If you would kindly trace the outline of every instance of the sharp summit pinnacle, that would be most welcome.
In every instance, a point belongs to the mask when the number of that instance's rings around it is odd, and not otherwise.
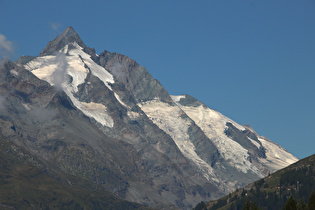
[[[67,27],[63,33],[57,36],[54,40],[49,42],[45,48],[41,51],[40,56],[49,55],[51,55],[63,48],[66,45],[70,43],[75,42],[81,46],[81,47],[85,48],[86,46],[81,39],[76,31],[70,26],[68,27]]]

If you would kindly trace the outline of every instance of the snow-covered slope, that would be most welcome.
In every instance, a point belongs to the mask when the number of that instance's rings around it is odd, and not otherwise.
[[[259,161],[273,172],[281,169],[286,167],[291,164],[295,163],[298,159],[282,147],[280,145],[276,144],[265,137],[263,136],[262,136],[258,138],[262,145],[266,150],[266,154],[267,158],[260,158]]]
[[[138,104],[141,108],[152,121],[154,123],[161,129],[169,135],[170,135],[182,153],[186,158],[190,160],[197,166],[197,170],[209,181],[219,183],[220,181],[217,177],[212,167],[196,153],[196,149],[193,143],[190,138],[189,132],[189,128],[193,123],[191,119],[183,117],[184,113],[178,106],[169,104],[161,101],[158,99],[140,103]]]
[[[203,131],[211,141],[215,144],[219,151],[221,155],[228,163],[244,173],[247,173],[248,169],[260,176],[263,176],[261,172],[254,166],[250,162],[248,156],[249,156],[248,151],[244,148],[238,143],[227,136],[224,132],[226,128],[226,123],[229,122],[235,126],[241,131],[245,130],[245,128],[224,116],[220,113],[216,111],[202,105],[197,107],[191,106],[184,106],[180,105],[179,101],[175,101],[181,108]]]
[[[196,106],[187,106],[181,104],[179,101],[185,99],[185,95],[180,96],[172,96],[172,98],[177,105],[200,127],[207,136],[217,147],[221,155],[228,163],[244,173],[247,173],[249,170],[261,177],[265,175],[250,161],[248,149],[245,148],[226,134],[227,127],[227,123],[233,124],[238,130],[243,131],[247,130],[247,128],[237,123],[218,112],[207,107],[203,104]],[[272,172],[273,172],[289,165],[299,160],[282,147],[263,137],[258,136],[255,131],[255,134],[259,140],[254,140],[247,136],[247,139],[255,146],[259,149],[264,148],[266,154],[264,158],[258,158],[259,162]]]
[[[163,131],[170,135],[184,156],[196,166],[196,171],[206,178],[210,182],[216,184],[219,188],[231,191],[247,182],[253,181],[299,160],[277,144],[257,135],[253,130],[249,130],[246,126],[242,126],[218,112],[211,109],[190,96],[183,95],[181,96],[171,96],[175,104],[170,104],[162,101],[157,98],[156,99],[138,103],[139,106],[150,119]],[[220,154],[218,159],[213,163],[208,161],[203,157],[204,152],[197,148],[198,143],[194,142],[191,134],[192,126],[198,126],[207,138],[203,139],[214,144]],[[238,131],[240,136],[244,140],[238,142],[233,137],[228,135],[229,123],[233,125],[234,129]],[[258,152],[263,151],[263,156]],[[246,136],[249,131],[250,135]],[[242,179],[247,176],[247,179]]]
[[[88,116],[93,118],[98,122],[104,126],[113,127],[114,125],[112,118],[108,115],[106,106],[102,104],[92,102],[88,103],[80,100],[75,97],[75,94],[78,90],[78,86],[84,83],[89,73],[90,73],[97,77],[111,90],[110,84],[114,84],[114,78],[108,71],[94,62],[87,53],[83,52],[82,48],[76,42],[65,45],[65,47],[54,55],[49,55],[35,58],[35,59],[25,65],[25,67],[39,78],[45,80],[51,84],[51,85],[63,90],[70,98],[75,106]]]
[[[138,102],[138,105],[151,121],[172,138],[183,155],[191,162],[194,167],[196,172],[215,185],[224,192],[227,193],[265,176],[269,173],[278,170],[291,164],[299,160],[283,148],[264,137],[259,135],[249,126],[243,126],[223,115],[217,111],[211,109],[204,104],[188,95],[182,95],[180,96],[171,96],[174,103],[168,103],[163,101],[156,97],[156,99]],[[206,155],[212,150],[207,146],[212,144],[217,150],[219,155],[209,160]],[[196,141],[195,136],[199,136],[202,141]],[[206,137],[201,138],[202,134]],[[191,132],[194,130],[199,132]],[[207,141],[208,145],[204,145]]]

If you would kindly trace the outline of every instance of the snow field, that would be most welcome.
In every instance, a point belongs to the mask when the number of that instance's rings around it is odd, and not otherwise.
[[[218,148],[219,152],[222,156],[231,166],[244,173],[251,171],[259,176],[263,176],[260,170],[251,163],[248,159],[248,151],[244,148],[238,143],[228,137],[224,132],[227,127],[226,124],[228,122],[232,123],[235,127],[239,129],[244,130],[245,128],[224,116],[220,113],[207,107],[207,108],[203,107],[202,105],[197,107],[183,106],[177,103],[181,108],[201,129],[205,134],[214,144]]]
[[[60,53],[68,53],[68,55],[63,54],[54,56],[49,55],[49,56],[38,57],[26,64],[25,68],[30,71],[39,78],[48,82],[52,85],[56,86],[54,79],[54,74],[60,74],[63,79],[61,87],[64,91],[69,97],[75,106],[88,116],[95,119],[98,122],[104,126],[112,128],[114,125],[113,119],[109,116],[107,112],[107,108],[103,105],[98,103],[87,103],[79,101],[74,95],[78,90],[78,85],[84,83],[87,76],[90,70],[92,74],[100,78],[109,89],[112,90],[109,84],[114,82],[113,76],[102,67],[93,62],[89,55],[82,51],[82,49],[76,42],[71,44],[76,47],[68,51],[69,48],[67,44]],[[72,76],[72,82],[66,80],[66,75]],[[84,66],[87,65],[88,69]],[[120,101],[115,94],[116,98]]]
[[[260,162],[270,168],[273,169],[272,172],[279,170],[285,167],[298,161],[298,158],[297,158],[285,150],[285,149],[278,145],[266,139],[261,137],[262,138],[258,138],[258,139],[262,144],[265,149],[266,147],[266,153],[267,159],[260,158]]]
[[[236,128],[242,131],[246,129],[244,126],[240,125],[218,112],[207,107],[206,108],[202,106],[196,107],[188,106],[184,106],[179,103],[179,100],[186,96],[172,96],[172,98],[177,105],[203,130],[206,135],[215,145],[225,160],[230,163],[230,165],[245,173],[249,170],[253,172],[262,177],[263,175],[258,168],[251,164],[248,159],[248,151],[239,144],[225,135],[224,130],[227,128],[225,123],[229,122],[233,124]],[[267,158],[259,158],[260,163],[264,165],[273,171],[275,171],[285,167],[299,160],[280,146],[262,137],[258,138],[258,139],[266,150],[266,154]],[[248,138],[257,148],[260,148],[260,144],[252,139]]]
[[[193,144],[190,140],[188,133],[188,129],[191,124],[191,121],[181,118],[183,111],[177,106],[172,106],[168,104],[155,99],[155,100],[144,102],[138,104],[139,106],[154,123],[161,129],[169,135],[170,135],[184,156],[196,164],[200,173],[209,181],[211,180],[217,182],[219,182],[211,166],[199,157],[196,152]]]

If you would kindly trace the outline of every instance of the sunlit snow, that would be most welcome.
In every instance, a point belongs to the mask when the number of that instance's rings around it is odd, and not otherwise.
[[[201,128],[206,135],[215,145],[218,149],[220,153],[227,161],[230,165],[245,173],[249,170],[262,177],[263,175],[261,171],[251,163],[248,159],[248,151],[244,148],[238,143],[228,137],[223,131],[227,128],[226,123],[228,122],[232,123],[237,129],[241,130],[245,130],[244,126],[240,125],[218,112],[207,107],[201,106],[196,107],[190,106],[184,106],[179,103],[181,96],[172,96],[172,98],[177,105]],[[266,159],[262,158],[259,159],[260,163],[264,165],[273,171],[278,170],[291,164],[299,160],[280,146],[274,143],[263,138],[258,138],[262,145],[266,150]],[[254,145],[260,148],[260,144],[252,139],[248,138]]]
[[[229,122],[239,129],[244,131],[244,127],[231,120],[220,113],[207,107],[207,108],[201,105],[197,107],[187,106],[182,106],[181,104],[177,103],[181,108],[201,129],[205,134],[214,144],[218,149],[223,158],[233,167],[237,168],[241,172],[245,173],[249,170],[260,176],[263,176],[260,170],[252,164],[250,162],[248,159],[248,151],[244,148],[238,143],[226,136],[224,132],[226,128],[226,123]]]
[[[92,73],[94,75],[103,81],[106,86],[111,90],[112,90],[110,85],[108,84],[113,84],[114,82],[114,80],[113,75],[112,75],[106,70],[102,67],[95,63],[88,54],[84,52],[80,46],[76,43],[73,43],[71,44],[75,46],[75,48],[68,51],[69,55],[73,55],[76,56],[80,55],[86,65],[88,66]]]
[[[131,107],[128,106],[123,102],[122,101],[120,98],[120,96],[116,93],[114,91],[114,95],[115,97],[120,103],[121,104],[125,107],[129,109]]]
[[[22,103],[22,104],[27,111],[30,111],[31,109],[29,105],[24,103]]]
[[[188,129],[192,122],[186,119],[181,118],[181,115],[185,113],[177,106],[172,106],[157,99],[145,102],[143,102],[138,104],[141,108],[152,121],[161,129],[171,136],[182,153],[186,157],[197,165],[200,172],[206,179],[210,180],[210,176],[213,181],[219,182],[211,166],[198,156],[195,150],[195,148],[189,137],[188,133]]]
[[[180,100],[180,99],[184,98],[185,99],[186,98],[185,95],[180,95],[176,96],[172,95],[171,97],[174,102],[179,102]]]
[[[141,116],[140,115],[138,112],[128,111],[127,114],[129,118],[133,120]]]
[[[267,159],[260,158],[260,162],[270,168],[274,170],[271,171],[276,171],[285,167],[298,161],[298,158],[297,158],[285,150],[285,149],[263,137],[258,138],[258,139],[266,150],[266,153]]]
[[[248,137],[247,137],[252,143],[253,144],[258,148],[260,148],[261,145],[256,141]]]
[[[25,67],[39,78],[45,80],[54,86],[56,85],[54,79],[54,74],[63,74],[65,75],[60,75],[64,80],[61,85],[61,87],[69,97],[75,106],[88,116],[94,118],[98,122],[104,126],[113,127],[114,125],[113,119],[107,114],[107,109],[104,105],[96,103],[87,103],[79,101],[74,95],[78,90],[78,85],[84,83],[89,71],[100,79],[111,90],[110,83],[115,83],[112,75],[102,67],[98,65],[91,59],[89,55],[82,51],[82,49],[76,42],[71,44],[76,47],[70,50],[67,44],[64,49],[59,52],[60,54],[38,57],[26,64]],[[66,75],[70,75],[71,79],[66,77]],[[85,65],[88,67],[87,69]]]
[[[10,69],[10,73],[15,76],[18,76],[18,72],[16,70],[12,69],[11,71]]]

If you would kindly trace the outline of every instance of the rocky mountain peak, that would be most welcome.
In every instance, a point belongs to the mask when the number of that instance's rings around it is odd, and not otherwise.
[[[68,37],[73,37],[78,36],[77,32],[73,29],[74,28],[70,26],[65,29],[65,30],[62,34],[63,36]]]
[[[202,200],[216,199],[232,191],[296,161],[296,157],[266,138],[257,134],[252,128],[243,126],[237,123],[189,95],[171,96],[158,80],[154,79],[147,69],[125,55],[106,51],[96,56],[94,49],[87,47],[73,28],[69,26],[64,32],[51,41],[38,57],[22,57],[16,62],[3,65],[5,69],[0,71],[0,134],[31,153],[39,159],[47,161],[47,165],[52,165],[64,173],[82,178],[110,191],[121,198],[155,207],[174,207],[189,209]]]
[[[41,51],[40,56],[51,55],[63,48],[66,45],[70,43],[75,42],[83,48],[86,48],[86,46],[76,31],[70,26],[68,27],[67,27],[63,33],[57,36],[54,40],[50,41],[46,47]]]

